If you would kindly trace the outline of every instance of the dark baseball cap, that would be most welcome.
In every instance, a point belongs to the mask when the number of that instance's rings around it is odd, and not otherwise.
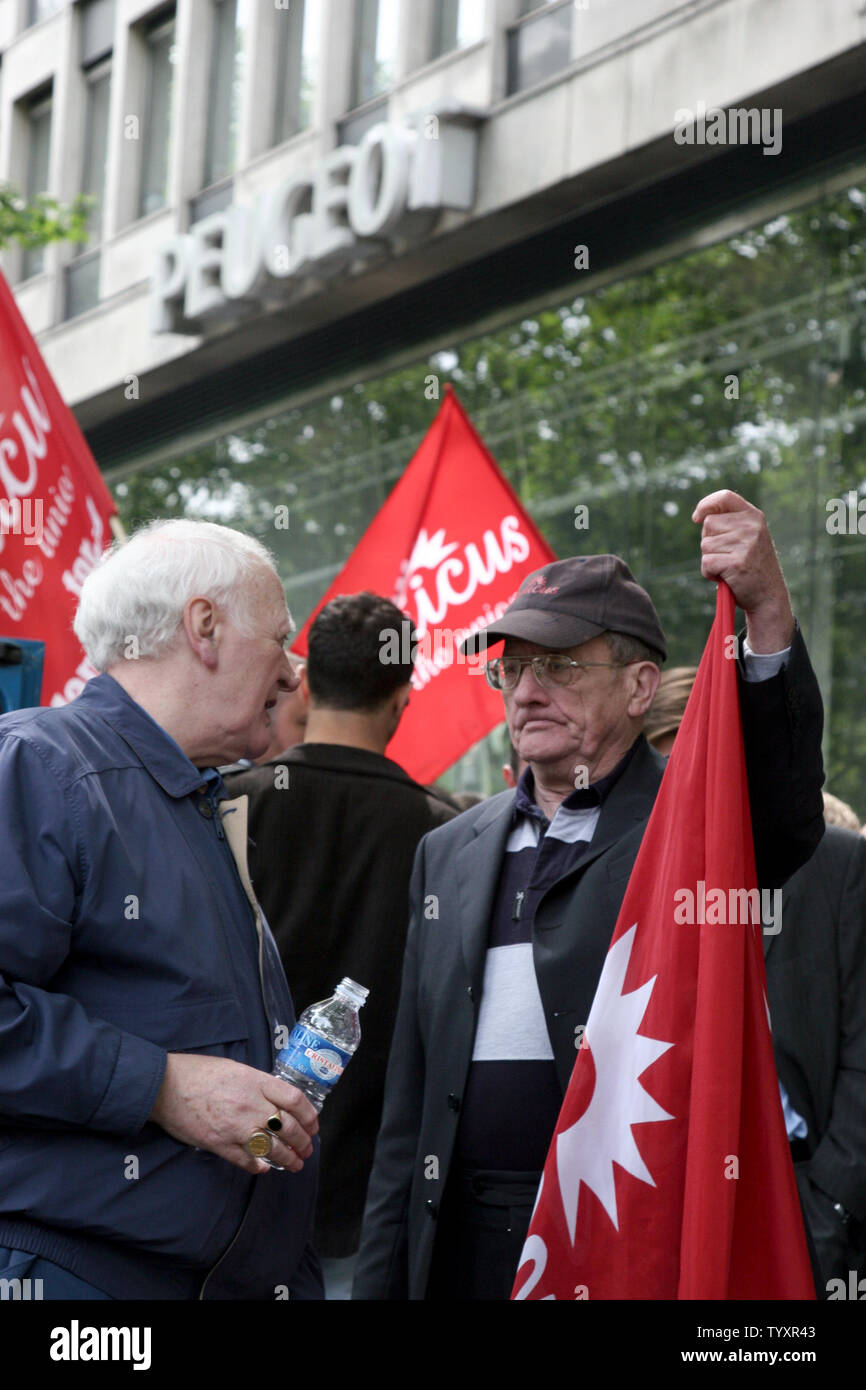
[[[548,564],[526,577],[512,602],[500,619],[470,636],[461,646],[465,653],[471,654],[507,637],[518,638],[555,649],[564,649],[579,645],[607,631],[619,632],[642,641],[664,660],[667,654],[664,632],[654,606],[648,594],[637,582],[625,562],[618,556],[605,554],[569,558]]]

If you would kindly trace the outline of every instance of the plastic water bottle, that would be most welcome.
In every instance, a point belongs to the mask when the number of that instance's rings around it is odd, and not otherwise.
[[[278,1054],[273,1074],[302,1090],[318,1113],[357,1048],[361,1036],[359,1013],[370,991],[346,976],[337,987],[334,995],[305,1009],[295,1025],[284,1048]]]

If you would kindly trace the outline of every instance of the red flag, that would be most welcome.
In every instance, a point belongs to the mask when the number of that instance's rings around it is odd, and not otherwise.
[[[463,637],[499,618],[528,574],[555,558],[471,424],[449,385],[443,403],[412,461],[300,633],[293,650],[306,655],[308,628],[322,606],[336,596],[368,590],[388,597],[412,619],[420,639],[413,681],[414,693],[387,753],[419,781],[431,782],[504,718],[501,696],[489,688],[483,674],[483,657],[465,658],[457,650]]]
[[[81,585],[111,539],[108,519],[117,510],[75,419],[59,393],[4,278],[0,274],[0,635],[45,641],[42,704],[62,704],[74,698],[95,670],[86,659],[71,626]]]
[[[716,617],[684,717],[630,879],[547,1160],[512,1296],[518,1299],[795,1299],[815,1297],[771,1045],[749,805],[734,661],[725,654],[734,626],[734,599],[727,585],[719,583]]]

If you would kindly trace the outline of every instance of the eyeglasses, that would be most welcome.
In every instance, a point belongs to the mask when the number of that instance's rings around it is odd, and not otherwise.
[[[500,691],[512,691],[518,684],[525,666],[531,666],[536,679],[542,687],[568,687],[578,678],[578,672],[595,667],[618,669],[632,663],[580,662],[567,657],[547,654],[530,657],[501,657],[485,664],[485,673],[488,683],[494,689]]]

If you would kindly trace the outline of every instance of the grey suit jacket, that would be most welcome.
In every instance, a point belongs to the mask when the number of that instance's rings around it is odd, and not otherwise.
[[[506,791],[424,837],[417,852],[410,889],[411,914],[399,1008],[386,1083],[386,1099],[369,1188],[353,1295],[357,1298],[423,1298],[426,1291],[439,1208],[453,1152],[461,1102],[472,1054],[492,905],[512,817],[514,793]],[[572,871],[550,888],[538,906],[533,927],[533,958],[558,1075],[564,1094],[575,1059],[575,1028],[586,1021],[624,893],[662,775],[665,761],[642,738],[634,756],[604,802],[591,846]],[[740,685],[759,882],[776,887],[809,856],[823,833],[820,694],[798,631],[786,667],[770,681]]]

